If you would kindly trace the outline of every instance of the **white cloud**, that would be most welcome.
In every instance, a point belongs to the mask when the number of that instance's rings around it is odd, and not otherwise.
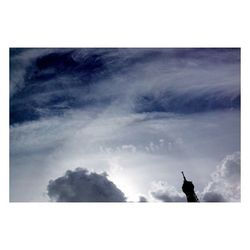
[[[184,194],[180,192],[177,191],[175,187],[168,184],[167,182],[160,181],[158,182],[154,182],[150,191],[150,195],[155,199],[164,202],[186,202],[186,198]]]
[[[240,201],[240,152],[234,152],[233,154],[227,155],[217,167],[216,171],[212,173],[211,178],[212,179],[205,188],[203,192],[203,200],[206,201]]]

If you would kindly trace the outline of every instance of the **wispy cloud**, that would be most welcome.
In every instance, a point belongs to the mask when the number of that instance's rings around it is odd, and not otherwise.
[[[38,50],[27,50],[11,57],[11,93],[16,93],[11,100],[11,123],[38,119],[45,116],[54,115],[61,115],[69,109],[77,109],[95,106],[103,109],[115,104],[122,110],[128,110],[132,112],[153,112],[158,111],[180,113],[191,113],[218,109],[239,108],[239,97],[240,93],[239,82],[239,50],[235,49],[216,50],[158,49],[153,50],[147,49],[98,49],[94,50],[80,49],[74,50],[70,49]]]

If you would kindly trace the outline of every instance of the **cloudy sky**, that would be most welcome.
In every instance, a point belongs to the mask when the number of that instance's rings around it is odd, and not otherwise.
[[[182,181],[181,171],[185,171],[186,178],[193,181],[197,195],[201,201],[240,201],[240,49],[179,49],[106,49],[102,48],[74,49],[23,49],[11,48],[10,53],[10,201],[102,201],[179,202],[186,201],[181,189]]]

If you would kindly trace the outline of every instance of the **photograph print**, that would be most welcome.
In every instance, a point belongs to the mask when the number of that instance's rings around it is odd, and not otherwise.
[[[240,131],[240,65],[240,48],[9,48],[10,74],[10,202],[203,202],[241,202]]]

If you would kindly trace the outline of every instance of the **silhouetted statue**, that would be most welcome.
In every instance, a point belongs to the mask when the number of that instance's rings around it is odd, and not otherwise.
[[[199,202],[198,198],[195,193],[194,190],[194,186],[192,182],[191,181],[187,181],[184,175],[183,171],[180,173],[182,173],[184,180],[182,187],[182,189],[185,194],[187,198],[187,201],[190,202]]]

